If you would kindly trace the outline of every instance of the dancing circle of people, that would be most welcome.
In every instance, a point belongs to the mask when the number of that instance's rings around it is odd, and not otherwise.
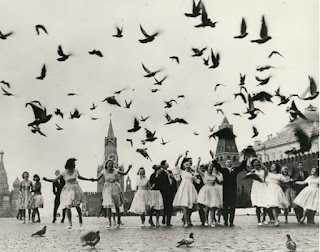
[[[256,158],[241,157],[242,161],[239,166],[234,167],[231,160],[227,160],[223,169],[214,156],[210,150],[212,161],[203,165],[199,157],[196,167],[193,167],[192,159],[185,154],[179,156],[173,169],[169,169],[168,162],[164,160],[158,165],[152,165],[154,171],[148,179],[144,167],[139,168],[137,175],[137,190],[134,196],[129,212],[140,215],[142,228],[145,224],[146,216],[149,215],[149,225],[160,227],[160,218],[162,214],[162,225],[172,226],[171,219],[174,209],[182,210],[183,216],[182,220],[184,228],[193,226],[191,216],[194,211],[198,211],[202,226],[208,226],[215,227],[220,224],[220,217],[222,213],[225,226],[234,226],[235,213],[237,196],[237,177],[240,172],[247,171],[253,180],[251,192],[251,198],[252,206],[256,208],[257,226],[267,225],[266,216],[270,217],[270,222],[279,227],[280,223],[278,216],[280,212],[284,210],[285,223],[288,223],[288,213],[293,208],[298,222],[303,225],[307,217],[307,224],[315,224],[314,218],[319,206],[319,167],[312,167],[310,175],[303,168],[303,163],[299,161],[297,172],[291,175],[287,166],[280,167],[277,163],[273,163],[269,169],[263,166],[262,162]],[[122,224],[121,215],[125,201],[124,193],[118,181],[119,176],[126,176],[133,166],[131,164],[125,172],[116,169],[114,161],[110,159],[105,162],[103,170],[97,178],[83,178],[76,168],[76,158],[67,159],[64,172],[55,171],[56,178],[52,179],[43,178],[44,181],[53,182],[53,192],[55,196],[53,216],[53,223],[55,223],[59,206],[63,208],[61,223],[67,218],[69,223],[68,229],[72,229],[72,219],[71,208],[76,208],[80,225],[83,223],[80,205],[84,200],[84,195],[77,180],[98,181],[103,177],[105,181],[102,192],[102,198],[101,213],[108,217],[108,228],[111,228],[112,218],[117,228]],[[41,194],[41,185],[40,178],[36,173],[33,177],[34,184],[30,181],[28,172],[23,172],[20,185],[19,210],[17,218],[26,223],[26,210],[28,209],[29,222],[41,222],[39,208],[43,208],[43,198]],[[153,216],[156,218],[154,223]]]

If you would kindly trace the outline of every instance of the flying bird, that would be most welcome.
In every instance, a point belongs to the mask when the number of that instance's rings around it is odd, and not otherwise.
[[[213,105],[216,106],[221,106],[226,102],[217,102]]]
[[[100,118],[95,117],[91,117],[91,120],[95,120],[93,121],[100,119]]]
[[[213,132],[214,128],[215,128],[215,126],[211,127],[209,125],[209,132]]]
[[[91,108],[89,109],[91,110],[95,110],[97,107],[98,106],[94,104],[96,103],[93,103]]]
[[[209,139],[213,137],[215,140],[217,136],[219,138],[230,139],[234,139],[236,137],[233,132],[231,128],[223,128],[213,133],[209,136]]]
[[[129,109],[132,103],[132,99],[129,103],[125,100],[126,107],[125,105],[125,107]]]
[[[152,42],[159,33],[157,32],[151,35],[150,35],[145,31],[141,25],[140,24],[140,29],[142,33],[145,37],[144,39],[140,39],[139,42],[144,43]]]
[[[237,116],[242,117],[241,114],[237,113],[233,113],[233,115]]]
[[[27,125],[30,126],[38,126],[41,124],[47,123],[51,118],[52,117],[51,113],[50,115],[47,115],[47,112],[45,107],[39,107],[34,104],[35,103],[30,102],[25,104],[26,108],[27,106],[31,106],[32,109],[34,114],[35,120]]]
[[[75,118],[79,119],[80,118],[82,114],[81,115],[77,109],[75,109],[75,110],[72,114],[70,111],[70,119],[74,119]]]
[[[47,30],[46,30],[45,26],[44,26],[40,24],[36,25],[35,28],[38,36],[39,34],[40,36],[40,30],[41,30],[47,34],[48,34]]]
[[[114,92],[114,94],[120,94],[127,89],[125,88]]]
[[[252,138],[253,138],[257,136],[258,136],[259,133],[256,127],[253,126],[253,134]]]
[[[36,78],[36,79],[43,80],[46,76],[47,68],[46,70],[46,65],[44,64],[41,71],[41,75],[37,77]]]
[[[156,140],[158,138],[155,136],[156,132],[155,130],[153,133],[149,130],[145,128],[146,135],[146,139],[141,141],[143,142],[141,143],[145,144],[147,142],[152,142]]]
[[[246,76],[244,73],[243,77],[241,73],[240,74],[240,84],[238,85],[242,86],[245,85],[245,80]]]
[[[1,83],[5,85],[9,88],[11,87],[9,82],[7,82],[3,80],[0,82]]]
[[[6,34],[3,34],[0,30],[0,39],[4,40],[8,39],[6,38],[10,36],[14,33],[12,32],[10,32]]]
[[[252,102],[257,101],[263,102],[267,101],[268,102],[272,102],[271,97],[272,99],[272,95],[266,92],[262,91],[252,96]]]
[[[66,54],[64,53],[61,45],[59,45],[58,48],[57,53],[58,51],[58,55],[61,57],[57,58],[58,61],[64,61],[68,59],[71,55],[72,54]]]
[[[75,96],[79,94],[76,93],[68,93],[67,96]]]
[[[208,48],[206,47],[204,48],[200,49],[202,50],[196,48],[192,48],[192,51],[195,53],[191,56],[194,57],[199,57],[203,55],[203,52]]]
[[[310,150],[312,146],[312,142],[316,139],[317,139],[317,136],[312,134],[310,137],[302,128],[298,127],[294,129],[294,134],[296,137],[300,147],[297,151],[295,148],[295,153],[293,154],[299,154],[299,153],[303,154],[306,152],[310,151]]]
[[[134,119],[134,124],[133,128],[128,130],[129,133],[136,132],[139,130],[140,130],[141,127],[137,118]]]
[[[141,117],[140,121],[144,122],[148,119],[149,119],[150,116],[146,117],[145,118],[141,116]]]
[[[91,55],[96,55],[100,57],[103,57],[103,55],[101,51],[99,50],[95,50],[95,49],[91,51],[89,51],[90,56]]]
[[[61,116],[62,120],[64,116],[60,109],[56,109],[55,113],[54,111],[55,115],[60,116]]]
[[[172,104],[174,101],[177,105],[179,103],[175,102],[177,101],[173,99],[169,101],[165,101],[166,106],[164,107],[167,108],[171,108],[172,106]]]
[[[208,15],[206,11],[205,6],[202,1],[201,4],[201,11],[202,9],[201,20],[203,22],[197,25],[195,25],[196,28],[205,27],[209,27],[213,28],[215,27],[217,22],[212,22],[210,18],[208,18]]]
[[[319,92],[317,90],[317,86],[313,78],[309,76],[308,76],[310,84],[309,82],[309,88],[310,96],[308,97],[302,99],[304,100],[312,100],[316,98],[319,94]]]
[[[59,130],[63,130],[63,128],[61,128],[57,123],[56,125],[56,130],[61,131]]]
[[[264,66],[256,68],[256,72],[257,71],[261,72],[272,68],[276,68],[274,67],[269,65],[265,65],[267,66]]]
[[[199,134],[199,133],[195,131],[192,133],[196,136],[200,135]]]
[[[160,81],[158,80],[154,77],[154,78],[156,82],[156,83],[153,84],[156,85],[162,85],[163,81],[167,79],[168,76],[166,76],[161,80]]]
[[[241,97],[244,103],[246,103],[247,102],[244,94],[240,92],[241,93],[236,93],[234,94],[235,100],[239,95]]]
[[[177,123],[184,124],[188,124],[187,121],[182,118],[176,118],[172,120],[172,119],[168,113],[166,113],[166,115],[167,123],[165,125],[173,124]]]
[[[295,121],[298,117],[298,116],[302,118],[303,119],[307,120],[307,117],[300,112],[296,106],[295,102],[293,100],[290,108],[289,106],[286,110],[290,115],[290,122],[291,122]]]
[[[95,247],[98,243],[100,241],[100,237],[99,233],[101,232],[97,231],[96,232],[90,231],[92,232],[89,232],[81,237],[80,239],[82,243],[82,246],[90,246],[91,248],[95,248]]]
[[[247,146],[245,149],[244,148],[241,152],[241,154],[245,157],[243,158],[257,157],[256,151],[254,149],[252,145]]]
[[[145,67],[143,63],[142,62],[142,66],[145,71],[146,73],[147,71],[147,75],[143,76],[147,78],[153,77],[159,72],[162,70],[152,71],[149,70],[149,69]]]
[[[15,95],[7,91],[3,88],[1,88],[4,93],[2,94],[5,96],[15,96]]]
[[[121,106],[115,98],[115,96],[111,96],[106,98],[101,102],[103,102],[107,101],[109,104],[114,105],[121,107]]]
[[[175,56],[170,56],[169,58],[176,61],[179,65],[180,63],[179,57]]]
[[[142,156],[151,161],[152,161],[152,160],[148,154],[147,152],[147,148],[142,148],[144,149],[137,149],[136,152],[140,153]]]
[[[214,88],[215,92],[219,86],[226,86],[226,85],[219,83],[215,85],[215,90]]]
[[[120,29],[119,27],[116,27],[117,31],[117,34],[111,36],[119,38],[123,37],[122,31],[123,33],[123,28]]]
[[[199,16],[200,14],[201,16],[201,0],[199,1],[197,5],[196,5],[194,0],[193,1],[192,13],[185,13],[185,16],[194,18],[195,17]]]
[[[268,57],[269,58],[273,57],[272,56],[277,54],[278,55],[282,57],[284,57],[277,51],[272,51]]]
[[[181,239],[183,240],[179,241],[177,247],[184,246],[184,245],[188,247],[190,245],[193,243],[194,243],[194,234],[192,233],[190,233],[189,238]]]
[[[260,33],[260,39],[252,40],[250,41],[254,43],[262,44],[266,42],[272,38],[271,36],[268,36],[268,30],[265,20],[264,16],[262,16],[262,21]]]
[[[203,57],[203,61],[204,65],[209,66],[209,63],[210,57],[206,58],[208,59],[204,58]]]
[[[163,138],[162,139],[161,144],[163,145],[167,145],[165,144],[169,143],[169,141],[165,142]]]
[[[260,79],[260,78],[256,76],[256,80],[260,82],[257,86],[269,84],[268,83],[271,78],[271,76],[266,78],[267,79]]]
[[[32,127],[31,132],[35,134],[38,133],[43,136],[46,137],[47,137],[41,130],[39,126],[38,126],[32,125],[34,126],[30,126]]]
[[[222,109],[216,109],[216,112],[219,113],[219,112],[223,114],[224,116],[224,113]]]
[[[133,146],[133,140],[131,139],[126,139],[126,142],[127,140],[130,144],[132,148]]]
[[[219,66],[220,62],[220,56],[218,52],[215,56],[212,49],[211,50],[211,54],[212,66],[208,67],[211,68],[217,68]]]
[[[153,93],[155,93],[161,90],[159,89],[151,89],[152,94]]]
[[[296,251],[296,246],[297,248],[296,244],[291,238],[289,234],[286,235],[287,239],[286,244],[286,248],[291,252]]]
[[[247,31],[247,27],[246,22],[244,18],[242,18],[241,24],[240,35],[235,36],[234,38],[236,39],[240,39],[244,38],[248,35]]]
[[[41,236],[45,235],[46,231],[46,226],[44,226],[44,228],[31,235],[32,236],[38,236],[43,237]]]

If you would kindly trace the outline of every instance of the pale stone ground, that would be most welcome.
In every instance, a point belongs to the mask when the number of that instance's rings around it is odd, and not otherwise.
[[[89,247],[82,247],[80,241],[79,237],[87,231],[96,230],[100,230],[101,240],[94,251],[220,251],[287,251],[285,247],[285,235],[289,233],[298,245],[298,251],[318,251],[319,241],[319,229],[318,225],[303,225],[297,224],[293,216],[289,217],[289,224],[281,223],[280,227],[267,226],[265,227],[257,227],[255,216],[236,216],[235,222],[236,226],[232,228],[222,226],[214,228],[208,227],[199,227],[198,215],[194,214],[193,219],[194,227],[190,228],[183,228],[180,221],[181,217],[174,217],[173,222],[174,227],[170,228],[160,227],[150,227],[140,228],[140,217],[123,217],[124,225],[119,229],[114,228],[108,229],[106,219],[93,217],[88,218],[84,218],[84,225],[80,227],[75,216],[73,217],[74,225],[73,230],[67,230],[68,225],[59,223],[52,224],[50,218],[43,218],[42,223],[32,224],[23,224],[19,221],[15,219],[0,219],[0,251],[42,251],[65,251],[69,252],[90,251]],[[176,248],[176,242],[182,238],[187,237],[191,231],[195,234],[195,243],[188,248]],[[47,234],[43,237],[31,237],[31,234],[47,225]],[[284,217],[280,216],[280,220]],[[318,216],[316,220],[318,224]]]

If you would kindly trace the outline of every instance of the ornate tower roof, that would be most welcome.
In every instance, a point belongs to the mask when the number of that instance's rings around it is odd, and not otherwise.
[[[107,137],[110,138],[114,138],[115,137],[114,134],[112,123],[111,118],[110,121],[109,126],[108,133]]]
[[[2,150],[0,153],[0,194],[6,193],[5,194],[9,192],[9,189],[7,175],[4,165],[3,159],[4,153]]]

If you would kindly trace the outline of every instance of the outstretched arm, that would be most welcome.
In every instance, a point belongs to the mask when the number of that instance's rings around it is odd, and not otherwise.
[[[245,159],[241,162],[240,166],[239,166],[235,168],[237,173],[239,173],[245,169],[247,168],[247,158],[243,158]]]
[[[129,165],[129,166],[126,172],[118,171],[118,174],[123,175],[127,175],[132,167],[132,165]]]
[[[54,179],[48,179],[45,177],[43,177],[43,180],[49,182],[57,182],[61,177],[62,179],[62,174],[60,174]]]
[[[307,178],[303,181],[296,181],[295,184],[299,185],[303,185],[308,184],[308,178]],[[292,180],[291,181],[292,183]]]
[[[179,163],[179,162],[183,155],[179,155],[179,156],[176,161],[175,166],[177,167]]]
[[[99,181],[103,175],[102,172],[96,179],[92,178],[90,179],[92,182],[97,181]]]
[[[204,175],[204,173],[200,170],[200,166],[201,158],[200,157],[198,158],[197,171],[200,175],[202,178]]]

